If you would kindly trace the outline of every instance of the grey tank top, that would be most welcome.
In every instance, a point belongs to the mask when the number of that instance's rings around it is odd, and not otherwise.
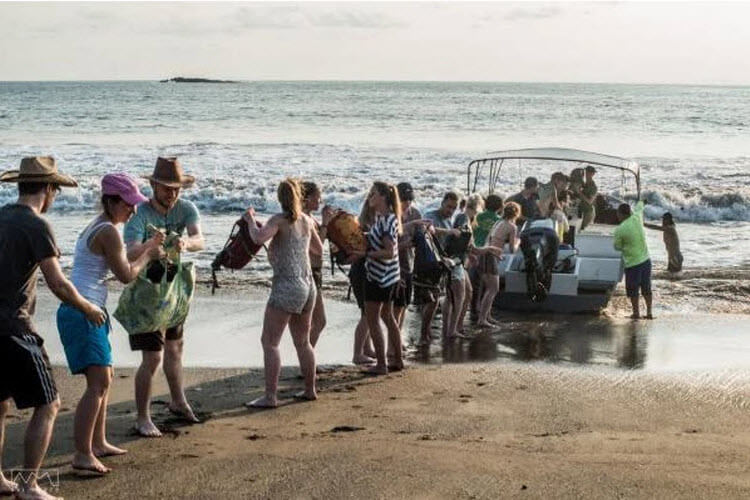
[[[311,235],[305,219],[301,218],[284,228],[280,228],[269,245],[269,260],[275,277],[299,277],[303,278],[311,276],[310,260],[308,251]]]

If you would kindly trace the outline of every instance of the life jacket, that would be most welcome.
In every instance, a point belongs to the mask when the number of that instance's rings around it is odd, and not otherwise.
[[[222,250],[218,252],[211,265],[212,273],[212,295],[219,286],[215,273],[223,267],[231,270],[242,269],[253,258],[264,245],[255,243],[250,236],[247,222],[241,217],[234,225],[226,242]],[[256,221],[257,226],[261,227],[261,223]]]

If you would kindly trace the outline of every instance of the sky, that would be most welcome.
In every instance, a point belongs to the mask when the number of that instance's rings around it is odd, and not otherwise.
[[[750,15],[750,3],[616,2],[464,2],[228,3],[212,2],[136,3],[92,2],[26,3],[0,2],[0,80],[154,80],[178,75],[241,80],[395,80],[654,83],[750,85],[750,31],[746,25]]]

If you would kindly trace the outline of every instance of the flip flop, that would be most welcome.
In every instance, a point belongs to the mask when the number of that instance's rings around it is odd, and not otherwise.
[[[168,405],[168,411],[173,415],[182,419],[188,423],[201,423],[200,419],[196,415],[192,414],[186,410],[180,409],[176,409]]]

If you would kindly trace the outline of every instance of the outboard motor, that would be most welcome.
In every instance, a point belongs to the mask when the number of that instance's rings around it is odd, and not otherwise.
[[[557,260],[559,243],[559,238],[555,230],[553,221],[549,219],[543,219],[526,222],[520,236],[520,246],[524,259],[527,282],[527,295],[534,302],[541,302],[546,299],[551,283],[553,268]]]

